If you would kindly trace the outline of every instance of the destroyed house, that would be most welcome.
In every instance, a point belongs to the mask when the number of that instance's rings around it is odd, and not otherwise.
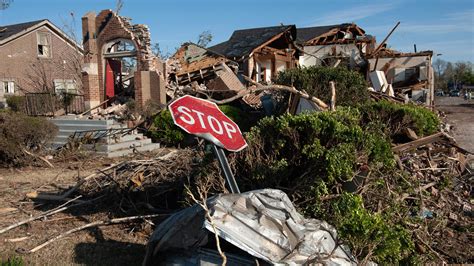
[[[170,73],[170,79],[177,82],[179,84],[187,84],[196,81],[200,82],[204,80],[213,78],[216,70],[220,69],[223,63],[231,62],[226,57],[193,43],[189,42],[183,44],[169,60],[173,62],[169,64],[176,67]]]
[[[299,56],[299,65],[304,66],[336,66],[342,63],[353,69],[357,67],[362,68],[367,65],[364,59],[365,54],[369,53],[373,50],[375,42],[375,38],[369,35],[366,35],[363,29],[352,23],[346,23],[335,25],[310,27],[297,29],[297,43],[304,52]]]
[[[22,95],[26,93],[59,92],[66,91],[72,93],[76,93],[80,88],[80,79],[78,69],[83,52],[82,48],[71,38],[55,25],[46,19],[41,20],[11,25],[0,26],[0,106],[4,106],[6,99],[9,95]]]
[[[279,26],[258,28],[246,29],[234,31],[229,40],[211,47],[208,49],[214,52],[223,55],[229,59],[239,63],[239,73],[247,76],[257,82],[270,82],[276,76],[279,71],[296,67],[299,53],[292,44],[296,38],[296,27],[293,25],[286,26]]]
[[[367,56],[368,64],[369,62],[370,78],[375,90],[384,92],[388,89],[393,90],[394,95],[401,96],[408,100],[423,103],[429,106],[434,105],[434,73],[432,65],[432,61],[433,51],[427,51],[408,53],[399,52],[388,48],[382,48]]]
[[[83,80],[86,106],[92,107],[104,102],[120,99],[122,101],[134,100],[139,106],[143,106],[148,100],[166,104],[165,83],[165,74],[163,63],[152,53],[150,32],[146,25],[131,23],[130,19],[118,15],[110,10],[103,10],[97,15],[93,12],[89,12],[82,18],[83,44],[85,52],[83,72]]]

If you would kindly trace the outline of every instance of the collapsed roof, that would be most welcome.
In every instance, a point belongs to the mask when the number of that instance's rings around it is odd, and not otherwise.
[[[353,40],[357,36],[365,36],[365,31],[353,23],[344,23],[342,24],[332,25],[311,27],[303,28],[297,28],[297,42],[300,44],[316,44],[322,41],[334,41],[348,37]],[[334,36],[334,39],[328,38]],[[349,32],[350,36],[346,36]]]
[[[211,50],[205,48],[194,43],[188,42],[182,45],[170,59],[173,60],[178,60],[180,65],[180,69],[176,73],[177,76],[181,75],[206,68],[210,67],[215,66],[228,61],[224,56],[216,53]]]
[[[238,30],[234,31],[229,40],[213,46],[208,49],[217,53],[224,55],[229,58],[241,58],[249,55],[256,49],[274,40],[284,34],[289,32],[288,37],[295,41],[296,37],[296,29],[295,25],[281,25],[283,26],[264,27]]]

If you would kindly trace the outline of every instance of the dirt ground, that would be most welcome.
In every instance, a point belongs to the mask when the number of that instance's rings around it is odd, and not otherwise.
[[[474,100],[465,100],[461,97],[436,97],[435,102],[436,108],[446,113],[448,123],[453,127],[450,133],[456,140],[461,147],[471,152],[474,152]]]
[[[140,265],[144,257],[147,240],[152,231],[151,226],[143,226],[144,223],[111,225],[81,231],[59,240],[32,254],[20,254],[15,250],[22,249],[30,249],[61,233],[90,222],[107,219],[111,214],[101,210],[100,204],[81,207],[75,210],[59,213],[42,220],[38,220],[11,230],[0,235],[0,261],[15,257],[21,257],[25,265]],[[0,169],[0,224],[0,229],[60,205],[62,202],[54,203],[36,202],[26,199],[25,195],[32,191],[61,191],[75,184],[78,176],[84,177],[90,174],[96,169],[101,169],[113,163],[117,160],[98,157],[69,162],[53,162],[55,168],[47,168],[29,167],[18,169]],[[4,208],[16,208],[17,210],[6,214],[1,212]],[[139,159],[146,158],[153,155],[149,154],[145,156],[134,156],[133,159]],[[19,241],[17,240],[25,237],[28,239]]]

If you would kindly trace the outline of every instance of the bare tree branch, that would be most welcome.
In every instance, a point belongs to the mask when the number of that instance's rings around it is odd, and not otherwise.
[[[199,205],[204,209],[206,217],[213,229],[216,242],[217,249],[223,261],[221,265],[225,266],[227,262],[227,258],[225,254],[223,252],[220,245],[220,240],[217,231],[217,229],[211,216],[210,213],[209,209],[206,203],[207,199],[207,192],[204,188],[204,190],[199,187],[197,187],[198,193],[200,197],[201,201],[197,200],[194,195],[189,188],[190,187],[186,187],[187,194],[191,197],[194,202]]]
[[[152,218],[160,216],[163,216],[163,214],[152,214],[154,215],[149,215],[135,216],[120,218],[111,219],[103,221],[97,221],[80,226],[72,229],[60,234],[53,238],[29,250],[19,249],[18,248],[17,252],[27,254],[33,253],[41,249],[55,241],[65,237],[76,232],[89,228],[94,227],[105,225],[109,225],[114,224],[128,222],[135,220],[142,219]]]
[[[309,100],[313,102],[321,108],[321,109],[326,110],[329,108],[328,105],[321,100],[320,99],[298,90],[295,87],[275,84],[271,85],[263,85],[252,80],[244,75],[243,77],[248,81],[257,86],[258,87],[245,90],[241,91],[236,95],[232,97],[225,99],[221,100],[217,100],[213,99],[208,96],[208,100],[213,102],[217,104],[225,104],[234,101],[243,97],[247,95],[267,90],[272,90],[287,91],[294,94],[298,95],[302,98]],[[205,93],[202,94],[206,95]]]

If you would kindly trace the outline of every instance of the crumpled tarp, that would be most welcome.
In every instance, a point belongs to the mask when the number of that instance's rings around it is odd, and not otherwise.
[[[222,194],[208,200],[207,204],[219,237],[251,255],[270,263],[279,264],[301,264],[356,265],[356,261],[350,253],[337,243],[337,234],[334,227],[323,221],[315,219],[306,219],[298,213],[287,195],[280,190],[264,189],[237,194]],[[198,204],[173,215],[158,226],[150,239],[144,265],[150,265],[153,259],[167,251],[179,249],[185,250],[206,246],[209,232],[214,233],[214,229],[205,218],[205,212]]]

